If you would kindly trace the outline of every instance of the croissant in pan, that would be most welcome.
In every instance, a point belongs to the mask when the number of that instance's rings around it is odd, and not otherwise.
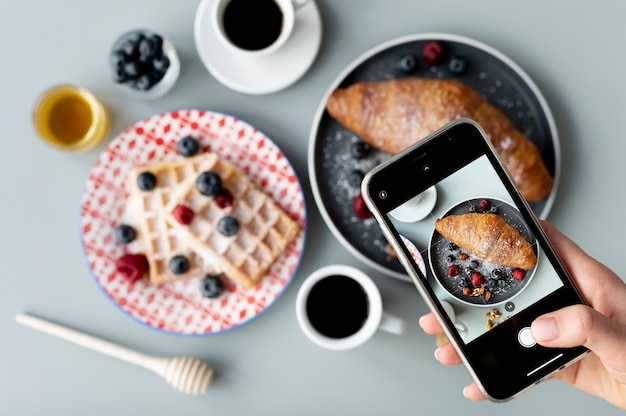
[[[526,270],[534,268],[537,262],[537,258],[530,243],[521,236],[517,230],[496,214],[486,213],[470,213],[459,215],[451,215],[435,221],[435,228],[443,237],[482,260],[497,264]]]
[[[327,112],[341,124],[354,132],[371,145],[387,153],[397,153],[451,121],[461,117],[471,118],[481,125],[513,177],[523,196],[530,202],[540,201],[548,195],[553,185],[553,179],[547,168],[537,147],[515,128],[507,116],[482,98],[479,92],[455,80],[416,78],[405,78],[392,80],[360,82],[331,92],[326,104]]]

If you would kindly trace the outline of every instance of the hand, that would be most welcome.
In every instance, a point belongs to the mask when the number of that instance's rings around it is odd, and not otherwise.
[[[585,392],[602,398],[616,406],[626,409],[626,315],[626,284],[611,270],[588,255],[578,246],[549,223],[542,222],[544,229],[586,300],[593,308],[582,305],[571,306],[540,316],[533,322],[531,327],[533,338],[541,345],[548,347],[571,347],[583,345],[592,351],[584,357],[560,372],[556,373],[553,378],[563,381]],[[462,363],[452,344],[446,344],[435,351],[435,358],[445,365],[457,365]],[[420,319],[420,325],[426,333],[433,335],[442,334],[442,330],[433,314],[429,313]],[[468,398],[476,401],[486,399],[474,383],[464,387],[463,394]]]

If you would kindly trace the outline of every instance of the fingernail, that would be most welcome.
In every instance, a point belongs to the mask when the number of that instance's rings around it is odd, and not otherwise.
[[[438,356],[439,356],[439,353],[440,355],[442,349],[444,348],[442,347],[437,348],[434,352],[434,355],[437,360],[440,361],[441,361]]]
[[[545,318],[539,318],[534,321],[531,326],[531,332],[534,339],[539,342],[543,342],[556,340],[559,336],[559,326],[557,320],[553,318],[547,317]]]
[[[418,321],[419,324],[422,329],[423,327],[423,325],[422,325],[424,318],[425,320],[425,315],[423,316],[421,316]]]
[[[469,386],[465,386],[463,389],[463,395],[464,397],[469,399],[470,398],[469,393]]]

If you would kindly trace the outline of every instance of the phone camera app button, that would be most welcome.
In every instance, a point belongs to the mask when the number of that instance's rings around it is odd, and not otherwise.
[[[536,345],[536,341],[533,338],[531,332],[531,328],[529,327],[524,327],[519,331],[518,336],[518,341],[523,347],[530,348]]]
[[[508,312],[513,312],[515,309],[515,304],[512,302],[507,302],[505,305],[505,310]]]

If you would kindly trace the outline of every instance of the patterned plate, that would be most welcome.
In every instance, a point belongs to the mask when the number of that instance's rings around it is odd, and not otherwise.
[[[423,275],[427,278],[427,272],[425,264],[423,257],[418,249],[413,242],[403,235],[400,235],[402,241],[406,247],[410,254],[412,258],[418,266]]]
[[[130,317],[151,328],[174,334],[193,335],[213,334],[236,327],[251,320],[266,309],[283,293],[298,268],[305,240],[306,226],[306,214],[303,192],[298,178],[293,168],[281,151],[269,138],[252,126],[231,116],[204,110],[181,110],[151,117],[136,124],[119,135],[100,156],[88,176],[81,203],[80,222],[83,251],[96,283],[111,301]],[[255,288],[248,290],[232,285],[217,299],[206,299],[200,292],[200,277],[155,286],[144,282],[130,283],[115,271],[115,261],[126,249],[114,240],[113,233],[124,213],[127,194],[124,184],[128,171],[135,166],[180,158],[175,147],[177,139],[192,135],[199,140],[203,151],[215,152],[241,169],[261,189],[273,198],[300,226],[301,230]]]

